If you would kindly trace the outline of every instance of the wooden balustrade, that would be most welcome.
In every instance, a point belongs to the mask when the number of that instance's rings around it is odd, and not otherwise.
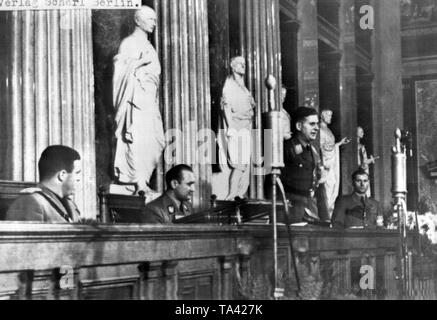
[[[172,226],[150,225],[78,225],[1,222],[0,227],[0,254],[3,258],[0,268],[0,298],[5,299],[234,299],[267,299],[271,296],[272,254],[271,229],[267,225],[248,226],[176,225]],[[380,230],[354,230],[342,231],[312,227],[293,228],[293,242],[302,289],[301,294],[303,298],[380,299],[397,297],[397,281],[394,276],[398,238],[396,231]],[[295,299],[296,285],[286,229],[280,225],[278,254],[281,285],[285,290],[286,298]],[[360,269],[362,265],[369,265],[375,270],[374,289],[370,291],[360,290],[359,283],[361,278]],[[434,278],[429,278],[424,282],[417,278],[422,297],[435,298]]]

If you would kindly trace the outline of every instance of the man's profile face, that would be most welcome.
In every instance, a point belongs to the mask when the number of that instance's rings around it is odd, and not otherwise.
[[[154,30],[156,26],[156,15],[151,13],[152,12],[149,12],[142,14],[141,18],[137,21],[139,28],[148,33],[152,33]]]
[[[233,68],[232,68],[234,72],[240,75],[245,75],[246,65],[244,61],[237,61],[233,64]]]
[[[367,174],[358,174],[360,175],[356,175],[355,179],[353,180],[353,184],[354,192],[360,195],[365,195],[369,187],[369,178]]]
[[[77,184],[80,182],[81,170],[81,161],[76,159],[73,163],[73,169],[71,173],[69,173],[65,171],[64,175],[64,179],[62,183],[62,187],[63,197],[71,196],[75,193]]]
[[[358,127],[357,130],[357,134],[358,138],[362,139],[364,136],[364,130],[360,127]]]
[[[185,170],[182,173],[182,178],[180,182],[176,181],[176,185],[174,189],[174,193],[177,199],[182,202],[183,201],[188,201],[192,199],[192,196],[195,190],[195,178],[193,173],[189,171]]]
[[[328,124],[328,125],[332,123],[332,119],[333,115],[332,111],[324,111],[322,114],[323,121],[327,124]]]
[[[300,131],[303,136],[309,141],[314,141],[317,137],[317,136],[319,129],[319,119],[318,115],[312,115],[307,117],[303,120],[298,122],[296,125],[297,130]]]
[[[285,101],[287,94],[287,89],[283,88],[281,90],[281,103],[282,105]]]

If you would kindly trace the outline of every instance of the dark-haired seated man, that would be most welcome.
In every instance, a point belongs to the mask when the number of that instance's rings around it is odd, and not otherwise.
[[[39,160],[38,165],[40,180],[38,187],[23,190],[21,195],[12,203],[6,214],[6,220],[15,221],[37,221],[53,223],[81,222],[80,213],[76,206],[70,197],[74,194],[76,185],[80,180],[81,166],[80,162],[81,158],[78,152],[71,148],[59,145],[47,147],[43,152]]]
[[[382,215],[382,211],[379,202],[371,198],[367,197],[366,193],[369,187],[369,176],[367,172],[362,169],[359,169],[352,174],[352,180],[354,192],[350,195],[342,196],[337,199],[334,210],[332,220],[332,224],[334,228],[349,228],[354,227],[375,228],[376,226],[377,217]]]
[[[140,219],[142,223],[172,224],[176,217],[191,215],[193,212],[192,206],[190,201],[195,190],[195,179],[193,171],[191,167],[182,164],[174,167],[167,172],[165,177],[167,188],[166,192],[161,196],[148,204],[146,206],[141,215]]]

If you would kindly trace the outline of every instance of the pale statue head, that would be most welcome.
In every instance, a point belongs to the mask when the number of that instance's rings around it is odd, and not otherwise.
[[[285,86],[283,85],[282,84],[281,91],[281,104],[283,104],[286,98],[287,92],[287,90]]]
[[[364,136],[364,132],[363,128],[359,126],[358,128],[357,126],[357,135],[358,139],[362,139]]]
[[[136,10],[134,18],[135,22],[135,23],[139,28],[145,32],[149,33],[153,32],[156,25],[157,16],[155,11],[151,8],[147,6],[144,6],[140,9]]]
[[[244,75],[245,74],[245,70],[246,64],[244,57],[240,56],[235,56],[237,57],[232,58],[230,64],[231,68],[233,73],[238,73],[236,74]]]
[[[331,124],[332,120],[333,114],[332,110],[326,109],[325,109],[321,111],[321,120],[327,124]]]

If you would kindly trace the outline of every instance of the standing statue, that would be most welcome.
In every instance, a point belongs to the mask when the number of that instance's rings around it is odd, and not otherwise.
[[[292,135],[291,126],[291,117],[289,113],[287,112],[283,106],[286,98],[287,93],[287,89],[283,86],[282,85],[281,92],[281,107],[282,105],[281,112],[281,132],[283,139],[283,140],[287,140],[291,139]]]
[[[244,198],[249,187],[250,175],[251,153],[251,132],[253,121],[255,102],[251,94],[244,84],[244,79],[246,64],[243,57],[234,57],[230,62],[232,73],[226,80],[222,91],[221,106],[224,131],[226,136],[223,142],[227,145],[221,145],[221,150],[227,150],[227,164],[231,170],[229,178],[229,191],[224,200],[233,200],[237,197]]]
[[[323,164],[326,170],[325,183],[325,188],[327,205],[329,218],[331,217],[334,210],[335,202],[339,194],[340,174],[340,147],[349,143],[350,143],[350,139],[346,137],[336,144],[335,138],[328,126],[332,123],[333,111],[325,109],[321,112],[320,135],[320,145],[322,154]]]
[[[162,119],[159,108],[159,87],[161,67],[156,50],[148,40],[148,35],[152,33],[156,26],[156,14],[154,10],[147,6],[135,11],[135,22],[136,26],[134,32],[121,41],[118,53],[114,58],[113,93],[113,100],[116,113],[115,119],[116,125],[115,136],[117,140],[114,164],[114,173],[119,183],[124,184],[134,185],[136,190],[129,190],[137,193],[142,190],[147,194],[153,193],[148,185],[152,174],[158,163],[165,145]]]
[[[379,157],[375,157],[372,155],[368,157],[366,148],[362,142],[362,140],[364,137],[364,131],[362,127],[357,127],[357,136],[358,158],[358,163],[359,167],[363,169],[368,175],[370,174],[369,170],[369,166],[370,164],[374,164],[376,159]],[[371,196],[371,192],[370,185],[366,193],[366,194],[369,198]]]

